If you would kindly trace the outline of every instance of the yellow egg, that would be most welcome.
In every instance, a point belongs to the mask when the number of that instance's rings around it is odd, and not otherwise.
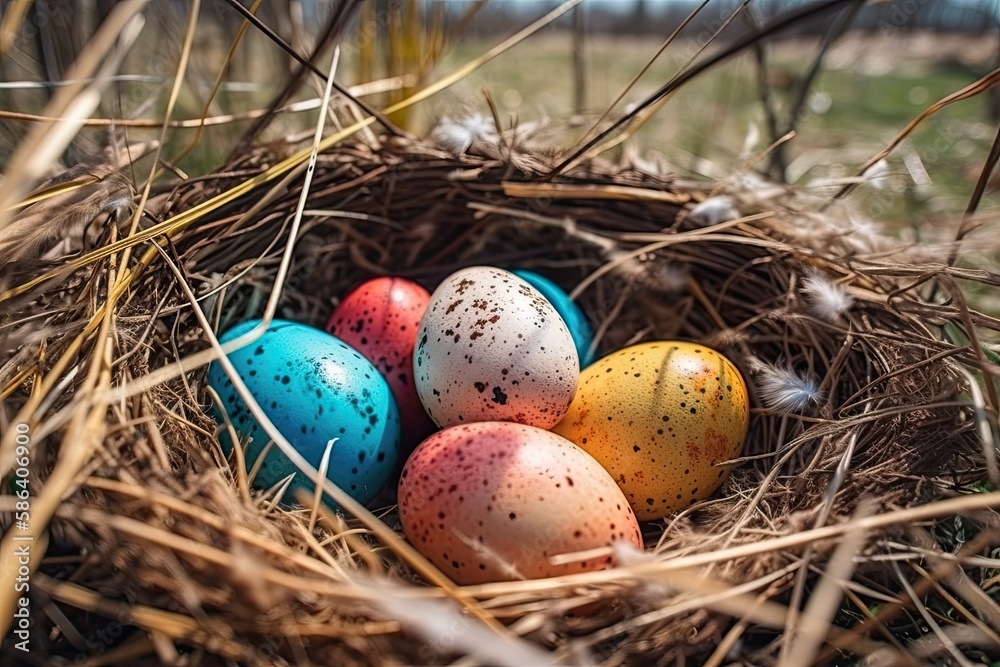
[[[654,520],[709,496],[723,483],[731,468],[716,465],[740,455],[750,419],[747,388],[736,367],[721,354],[703,345],[677,341],[663,341],[638,344],[612,353],[586,368],[580,375],[577,393],[564,419],[552,430],[583,448],[603,465],[617,482],[640,520]]]

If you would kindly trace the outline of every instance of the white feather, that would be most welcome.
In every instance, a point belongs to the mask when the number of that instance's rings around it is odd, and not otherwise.
[[[800,413],[819,403],[822,397],[817,381],[813,378],[803,378],[791,369],[773,367],[759,362],[753,365],[757,375],[756,384],[759,396],[765,406],[781,413],[790,414]]]
[[[755,172],[751,171],[740,171],[735,173],[728,179],[732,186],[739,191],[755,195],[757,200],[766,200],[780,195],[785,192],[785,187],[768,180]]]
[[[714,225],[741,217],[740,213],[731,197],[722,195],[709,198],[695,206],[691,211],[688,217],[697,223],[708,226]]]
[[[887,186],[890,175],[890,170],[888,164],[885,159],[878,161],[863,173],[863,180],[877,190],[884,190]]]
[[[665,262],[659,262],[653,266],[655,267],[651,272],[656,285],[657,285],[664,291],[668,293],[680,293],[684,291],[688,288],[690,279],[689,271],[679,265]]]
[[[744,140],[744,143],[740,155],[740,160],[748,160],[753,157],[755,149],[760,141],[761,134],[758,125],[752,122],[749,125],[747,135]]]
[[[852,239],[860,248],[870,251],[878,247],[884,238],[879,226],[875,221],[868,217],[860,214],[853,214],[849,216],[848,224],[850,231],[849,233]]]
[[[631,542],[624,540],[616,540],[612,545],[612,549],[616,565],[623,567],[646,564],[655,560],[655,556],[639,549]]]
[[[839,322],[842,318],[851,308],[853,301],[847,291],[845,286],[833,282],[819,273],[814,273],[804,278],[802,290],[808,301],[810,311],[817,317],[828,322]]]
[[[443,117],[431,135],[440,145],[448,150],[458,154],[465,153],[474,141],[497,141],[497,134],[494,121],[481,114],[472,114],[462,118]]]

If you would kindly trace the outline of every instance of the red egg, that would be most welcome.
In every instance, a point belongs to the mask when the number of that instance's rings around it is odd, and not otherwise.
[[[642,549],[642,539],[636,517],[614,479],[589,454],[566,439],[539,428],[511,422],[482,422],[448,428],[429,437],[412,453],[401,474],[398,493],[399,512],[404,533],[412,545],[454,581],[464,585],[524,578],[539,578],[597,570],[611,565],[611,557],[605,554],[554,564],[551,557],[607,547],[622,540]]]
[[[398,406],[401,420],[401,456],[403,461],[407,453],[436,428],[421,404],[414,384],[412,356],[419,324],[430,298],[428,291],[414,282],[399,277],[379,277],[363,283],[347,295],[336,308],[327,325],[328,331],[353,347],[370,361],[384,377],[392,390]]]

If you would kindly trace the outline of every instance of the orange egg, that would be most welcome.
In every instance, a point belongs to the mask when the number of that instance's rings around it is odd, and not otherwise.
[[[552,431],[579,445],[599,461],[618,483],[640,521],[658,519],[711,495],[724,481],[731,469],[717,465],[739,456],[748,430],[749,406],[746,386],[736,367],[721,354],[703,345],[677,341],[659,341],[634,345],[610,354],[582,371],[577,392],[565,417]]]
[[[586,557],[557,564],[550,560],[555,556],[604,548],[622,540],[641,550],[642,540],[636,518],[618,486],[598,462],[574,444],[550,432],[530,426],[509,422],[484,422],[448,428],[429,437],[415,450],[403,469],[398,491],[400,518],[405,535],[417,549],[457,583],[470,584],[525,578],[539,578],[597,570],[612,564],[610,555]]]

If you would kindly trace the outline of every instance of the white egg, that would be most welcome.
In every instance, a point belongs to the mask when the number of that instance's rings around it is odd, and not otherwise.
[[[579,372],[579,363],[574,341],[561,316],[541,294],[525,281],[507,271],[491,267],[472,267],[451,274],[435,291],[421,321],[414,353],[414,376],[419,398],[430,416],[441,427],[484,421],[511,421],[547,429],[560,422],[575,394]]]

